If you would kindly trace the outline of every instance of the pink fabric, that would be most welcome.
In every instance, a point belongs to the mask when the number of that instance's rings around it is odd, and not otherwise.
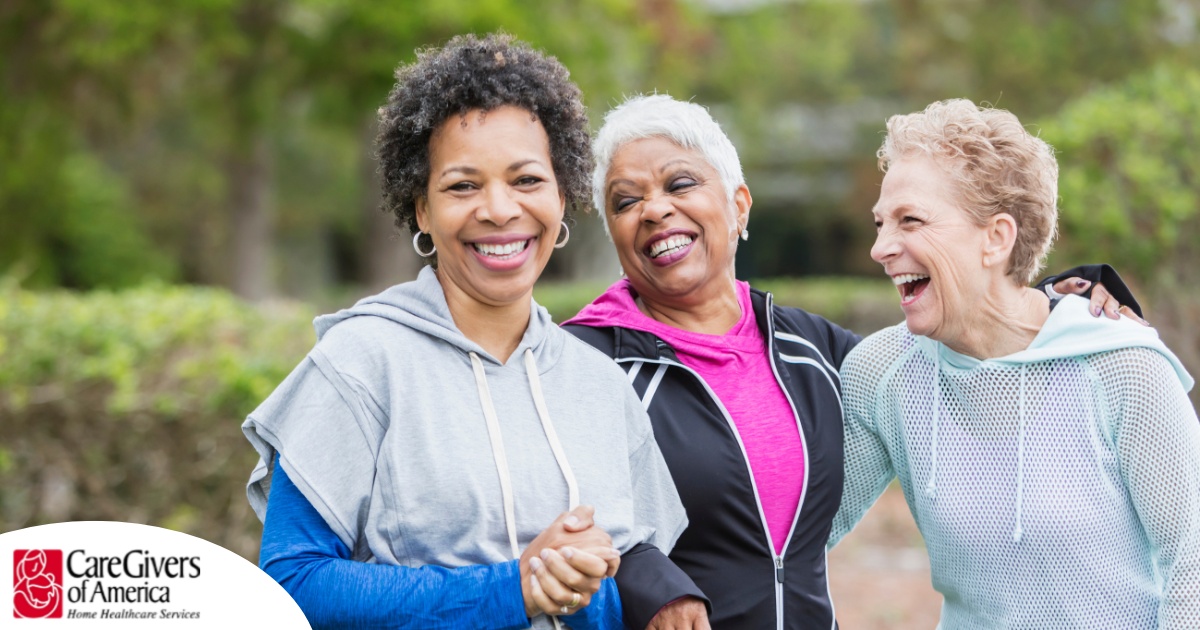
[[[771,369],[765,342],[757,324],[747,283],[738,281],[737,288],[742,317],[725,335],[711,335],[684,331],[659,322],[641,313],[634,300],[634,292],[627,279],[621,279],[567,323],[599,327],[616,326],[653,333],[674,348],[680,361],[700,375],[727,409],[741,437],[758,491],[776,554],[781,552],[797,510],[805,477],[804,451],[793,412]]]

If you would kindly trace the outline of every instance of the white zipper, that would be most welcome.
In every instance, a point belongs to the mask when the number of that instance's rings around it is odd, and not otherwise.
[[[806,499],[811,465],[806,437],[793,400],[788,389],[783,383],[775,364],[775,330],[773,318],[773,295],[767,292],[765,310],[767,322],[768,361],[777,383],[788,402],[794,416],[804,455],[804,465],[802,471],[801,493],[793,520],[783,547],[783,552],[776,557],[777,563],[776,589],[777,597],[777,629],[783,630],[783,581],[784,577],[783,560],[799,520]],[[832,598],[830,604],[832,610]],[[840,395],[838,401],[840,406]]]
[[[775,574],[776,578],[775,582],[776,610],[777,626],[778,630],[784,630],[783,620],[784,616],[784,592],[783,588],[784,574],[783,557],[780,555],[775,555],[775,561],[776,569]]]

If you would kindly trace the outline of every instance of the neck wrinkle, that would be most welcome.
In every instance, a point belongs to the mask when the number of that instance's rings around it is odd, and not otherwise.
[[[709,299],[701,301],[681,300],[677,303],[647,300],[634,286],[635,301],[643,314],[661,323],[682,330],[690,332],[715,335],[724,335],[736,325],[743,315],[738,297],[736,281],[731,276],[727,284],[718,290],[716,299]]]
[[[975,316],[963,315],[958,328],[960,332],[952,338],[937,340],[956,352],[981,360],[1010,355],[1025,349],[1031,344],[1049,316],[1049,299],[1038,290],[1010,285],[986,294],[981,303],[974,306]]]

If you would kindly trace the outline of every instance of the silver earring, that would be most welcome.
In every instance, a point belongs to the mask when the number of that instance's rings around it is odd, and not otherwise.
[[[560,249],[566,245],[570,238],[568,225],[563,220],[561,234],[564,234],[565,236],[562,240],[555,243],[554,248],[556,249]]]
[[[740,233],[740,237],[742,241],[748,241],[749,239],[749,233],[747,228],[743,228]]]
[[[425,233],[421,232],[414,233],[413,243],[413,247],[417,254],[423,258],[427,258],[436,253],[436,246],[433,244],[428,252],[421,251],[419,244],[419,238]]]

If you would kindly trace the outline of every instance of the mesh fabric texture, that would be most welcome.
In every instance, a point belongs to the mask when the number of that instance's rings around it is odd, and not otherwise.
[[[852,528],[895,476],[929,550],[934,588],[944,596],[940,627],[949,630],[981,628],[1200,628],[1200,424],[1172,365],[1154,348],[1133,347],[1017,364],[983,361],[966,368],[945,358],[954,352],[931,340],[914,337],[902,323],[865,339],[843,362],[846,473],[844,498],[831,535],[831,546]]]

